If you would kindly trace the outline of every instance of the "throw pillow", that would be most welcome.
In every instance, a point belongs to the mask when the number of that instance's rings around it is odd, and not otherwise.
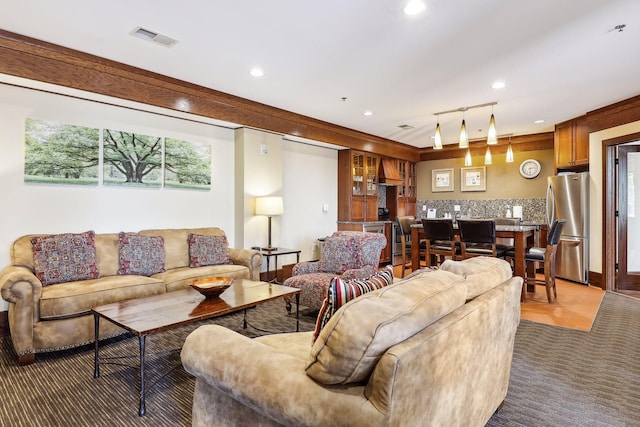
[[[322,249],[321,258],[319,262],[319,272],[330,273],[342,273],[349,269],[360,268],[359,261],[359,257],[356,255],[357,251],[357,243],[355,238],[351,236],[332,236],[326,238]]]
[[[226,236],[214,236],[194,234],[189,234],[189,246],[190,268],[213,265],[228,264],[232,264],[228,250],[228,242]]]
[[[136,275],[149,276],[165,271],[165,262],[164,239],[160,236],[146,236],[135,233],[131,233],[119,232],[119,254],[120,268],[117,274],[124,275]]]
[[[389,285],[393,282],[393,265],[388,265],[382,270],[366,279],[359,279],[345,280],[339,277],[333,277],[328,288],[328,293],[318,314],[312,344],[316,340],[319,334],[322,329],[337,310],[348,302],[364,294]]]
[[[40,236],[31,238],[31,242],[33,246],[34,268],[36,275],[41,282],[43,286],[66,282],[99,278],[99,274],[96,259],[95,236],[94,230],[74,235],[70,233],[55,235]]]

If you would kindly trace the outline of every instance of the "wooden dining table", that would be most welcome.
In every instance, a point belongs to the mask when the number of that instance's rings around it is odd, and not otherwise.
[[[525,260],[526,248],[534,246],[537,232],[539,227],[535,225],[502,225],[496,224],[496,237],[507,238],[513,238],[515,250],[514,269],[514,275],[526,278],[527,267]],[[411,224],[411,242],[418,242],[420,239],[424,239],[424,232],[422,223]],[[420,251],[416,250],[411,252],[412,270],[420,269]],[[531,269],[530,273],[533,273],[533,263],[528,267]],[[458,231],[456,226],[454,229],[457,235]]]

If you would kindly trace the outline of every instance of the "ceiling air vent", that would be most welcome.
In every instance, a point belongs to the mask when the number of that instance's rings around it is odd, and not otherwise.
[[[161,45],[165,47],[172,47],[179,42],[177,40],[172,38],[141,27],[136,27],[130,34],[136,37]]]

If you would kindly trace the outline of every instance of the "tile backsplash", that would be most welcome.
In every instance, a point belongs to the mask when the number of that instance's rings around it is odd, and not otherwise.
[[[463,200],[417,200],[416,213],[417,219],[426,218],[427,214],[427,209],[436,209],[436,217],[442,217],[449,213],[453,217],[455,216],[454,205],[460,205],[460,216],[467,217],[505,217],[509,208],[513,215],[513,206],[522,206],[522,218],[524,223],[531,223],[546,224],[546,215],[545,210],[546,202],[544,198],[535,198],[531,199],[485,199]]]

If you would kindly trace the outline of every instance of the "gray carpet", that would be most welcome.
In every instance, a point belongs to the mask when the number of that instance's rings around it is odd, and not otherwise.
[[[640,353],[640,301],[607,292],[591,332],[586,332],[523,321],[518,330],[509,392],[503,409],[492,417],[487,426],[640,426],[640,365],[636,362]],[[167,366],[179,366],[166,376],[147,395],[147,416],[137,417],[138,369],[114,365],[102,366],[100,379],[93,379],[93,352],[91,347],[38,356],[36,364],[24,367],[17,366],[8,337],[0,338],[0,426],[189,426],[194,380],[182,370],[177,353],[149,359],[150,384]],[[263,329],[290,330],[295,326],[294,319],[285,315],[282,301],[273,301],[249,311],[250,322]],[[198,327],[201,323],[150,336],[147,340],[147,351],[155,352],[178,347],[190,331]],[[125,336],[101,344],[101,356],[138,353],[137,339]],[[251,329],[241,330],[241,313],[211,321],[254,337],[260,333]],[[313,312],[303,311],[301,330],[311,330],[315,320]]]

